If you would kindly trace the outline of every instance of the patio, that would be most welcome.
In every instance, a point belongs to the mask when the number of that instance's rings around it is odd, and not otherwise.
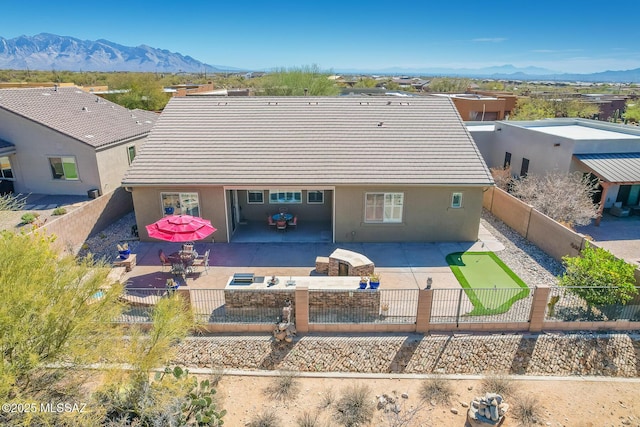
[[[433,279],[433,288],[460,288],[445,259],[448,253],[463,251],[499,251],[504,247],[481,226],[480,239],[476,242],[410,243],[349,243],[272,241],[268,243],[222,243],[196,242],[195,249],[200,254],[210,249],[209,268],[206,272],[199,268],[198,273],[187,276],[186,285],[192,289],[224,289],[230,277],[236,273],[253,273],[257,276],[315,276],[315,260],[317,256],[327,256],[339,247],[363,254],[375,263],[376,270],[381,276],[381,289],[414,289],[425,288],[428,276]],[[167,269],[163,272],[158,253],[161,248],[166,253],[179,251],[181,243],[155,242],[140,242],[136,248],[137,264],[131,271],[124,274],[123,279],[129,288],[165,288],[166,279],[172,277]],[[269,234],[296,234],[299,230],[283,233],[267,230]]]

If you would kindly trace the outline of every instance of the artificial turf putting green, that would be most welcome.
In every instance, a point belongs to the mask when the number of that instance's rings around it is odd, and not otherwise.
[[[457,252],[446,255],[446,259],[455,276],[463,288],[475,308],[468,315],[484,315],[499,314],[508,311],[514,302],[529,295],[529,287],[514,273],[492,252]]]

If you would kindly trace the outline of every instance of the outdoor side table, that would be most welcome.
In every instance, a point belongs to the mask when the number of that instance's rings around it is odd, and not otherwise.
[[[123,260],[119,258],[114,261],[113,265],[116,267],[124,266],[127,272],[131,271],[135,266],[136,264],[136,253],[131,253],[128,258]]]

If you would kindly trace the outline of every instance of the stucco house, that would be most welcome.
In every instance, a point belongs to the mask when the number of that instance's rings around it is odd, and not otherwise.
[[[3,192],[75,195],[90,195],[103,194],[119,188],[123,176],[157,119],[157,113],[138,110],[130,110],[75,87],[45,87],[37,88],[0,89],[0,183]]]
[[[267,217],[283,208],[299,217],[298,230],[309,224],[320,224],[331,242],[450,241],[476,241],[478,234],[484,188],[493,185],[492,176],[450,98],[427,96],[404,99],[388,97],[250,97],[238,98],[188,97],[171,99],[123,180],[123,186],[132,193],[141,240],[149,240],[144,227],[169,212],[193,214],[210,220],[218,230],[214,235],[216,243],[233,241],[235,232],[255,222],[267,229]]]
[[[590,173],[599,179],[602,186],[601,198],[601,210],[612,208],[615,203],[625,206],[638,206],[640,201],[640,131],[638,127],[585,119],[566,119],[562,118],[531,121],[498,121],[491,123],[466,123],[489,168],[502,167],[510,164],[513,176],[523,176],[529,174],[543,175],[546,171],[556,171]]]

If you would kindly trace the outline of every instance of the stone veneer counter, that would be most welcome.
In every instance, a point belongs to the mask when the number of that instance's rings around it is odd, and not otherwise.
[[[282,309],[287,299],[295,305],[295,291],[297,287],[306,287],[309,291],[309,310],[312,321],[315,313],[331,311],[350,311],[357,310],[361,316],[378,316],[380,308],[380,291],[369,289],[360,290],[359,286],[360,278],[353,276],[276,276],[278,283],[272,286],[267,286],[270,278],[266,276],[263,283],[237,284],[232,284],[233,276],[229,279],[224,291],[225,299],[225,309],[229,312],[261,307]],[[288,281],[295,282],[288,286]]]

